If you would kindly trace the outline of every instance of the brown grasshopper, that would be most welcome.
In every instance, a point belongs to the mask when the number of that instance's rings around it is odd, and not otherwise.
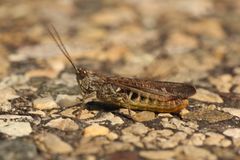
[[[134,78],[129,78],[118,76],[108,76],[83,68],[77,68],[73,62],[60,37],[54,26],[50,26],[48,29],[50,34],[58,46],[61,51],[64,55],[69,61],[75,70],[76,74],[76,79],[78,83],[83,100],[87,97],[93,97],[100,101],[105,103],[117,105],[117,106],[127,108],[131,117],[130,109],[137,110],[143,110],[157,112],[178,112],[189,105],[187,98],[191,96],[196,93],[196,89],[192,85],[183,83],[167,82],[160,81],[146,80]]]

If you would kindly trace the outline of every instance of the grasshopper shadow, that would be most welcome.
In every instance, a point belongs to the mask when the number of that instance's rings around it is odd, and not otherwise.
[[[134,120],[128,115],[124,114],[120,112],[119,113],[119,108],[120,108],[122,107],[112,104],[110,104],[102,102],[88,102],[86,105],[86,107],[89,111],[94,110],[96,110],[104,112],[110,112],[114,114],[115,115],[120,116],[126,118],[124,119],[132,122],[134,122]]]
[[[120,107],[116,105],[106,103],[100,102],[89,102],[86,104],[86,108],[91,111],[91,110],[95,110],[108,112],[112,112],[118,110]]]

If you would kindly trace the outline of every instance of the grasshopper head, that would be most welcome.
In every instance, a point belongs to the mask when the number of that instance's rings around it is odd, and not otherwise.
[[[88,73],[85,69],[81,68],[78,68],[77,71],[76,76],[77,74],[77,80],[81,80],[87,77]]]

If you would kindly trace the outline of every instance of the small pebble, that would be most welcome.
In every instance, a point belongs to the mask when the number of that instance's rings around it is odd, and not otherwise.
[[[146,148],[150,149],[154,149],[157,148],[156,143],[157,143],[156,139],[164,138],[166,142],[166,138],[167,139],[174,134],[172,130],[166,129],[162,129],[164,130],[156,130],[150,131],[146,136],[145,135],[141,141],[145,144]]]
[[[179,114],[182,116],[186,115],[190,113],[190,111],[185,108],[181,110]]]
[[[93,13],[92,21],[93,21],[95,25],[99,26],[108,26],[112,27],[121,25],[123,23],[128,23],[132,21],[136,18],[136,14],[132,10],[127,7],[123,7],[125,8],[115,8],[115,12],[113,14],[111,9],[105,9],[98,12],[94,14]]]
[[[195,129],[197,129],[198,126],[191,123],[187,123],[178,119],[174,118],[169,119],[171,120],[166,119],[162,119],[162,121],[160,122],[163,126],[163,127],[167,128],[176,129],[183,131],[188,134],[192,134],[193,133]]]
[[[179,154],[178,155],[178,156],[182,156],[180,155],[181,153],[184,158],[184,159],[201,160],[217,160],[217,156],[216,155],[212,153],[208,150],[204,148],[201,148],[193,146],[187,145],[182,145],[184,146],[180,146],[175,149],[175,152]]]
[[[134,148],[132,144],[121,142],[115,141],[105,146],[106,153],[108,154],[112,153],[121,152],[125,151],[134,150]]]
[[[180,32],[175,32],[170,34],[166,42],[165,48],[169,54],[181,54],[189,51],[196,48],[198,46],[198,42],[196,38],[193,36],[188,35]]]
[[[35,135],[36,142],[40,150],[51,153],[58,154],[65,154],[69,153],[73,151],[73,148],[67,143],[62,140],[57,135],[50,133],[46,133],[48,132],[40,134],[36,136]]]
[[[38,115],[42,117],[46,117],[46,113],[40,110],[35,110],[37,111],[30,111],[28,112],[29,114]]]
[[[92,118],[95,116],[97,116],[95,115],[99,112],[97,111],[90,111],[86,109],[84,109],[80,112],[82,113],[78,115],[77,118],[81,120]]]
[[[0,111],[5,112],[6,112],[10,111],[12,107],[10,102],[6,101],[7,102],[0,102]]]
[[[41,77],[56,78],[59,72],[57,72],[50,68],[45,68],[47,69],[37,69],[31,70],[25,73],[25,76],[28,78]]]
[[[120,107],[119,112],[125,115],[129,116],[129,112],[128,109],[122,108],[121,109]],[[131,110],[130,111],[132,116],[133,116],[137,113],[135,111]]]
[[[190,113],[183,116],[181,117],[184,119],[195,120],[200,121],[204,120],[209,122],[210,123],[214,123],[231,119],[234,116],[230,114],[222,111],[217,110],[212,108],[217,108],[212,105],[209,106],[203,107],[195,110],[194,112],[190,112]]]
[[[109,134],[110,131],[109,130],[107,127],[101,126],[97,124],[93,124],[89,126],[84,129],[83,134],[85,137],[91,137],[100,136],[104,136],[108,134]]]
[[[238,147],[239,149],[240,145],[240,138],[237,138],[233,139],[233,142],[234,146]]]
[[[174,116],[169,113],[160,113],[159,112],[158,117],[172,117]]]
[[[79,144],[77,144],[76,150],[74,152],[75,155],[84,155],[95,154],[100,153],[102,148],[103,148],[103,145],[108,144],[111,142],[105,137],[101,136],[99,137],[94,137],[96,138],[88,137],[82,137]]]
[[[187,25],[188,29],[188,33],[189,32],[196,35],[200,35],[206,37],[217,39],[223,39],[225,37],[225,33],[221,24],[217,19],[211,19],[207,18],[209,19],[204,19],[200,21],[195,21],[192,23]],[[197,1],[195,2],[199,2],[201,1]]]
[[[231,128],[226,130],[222,133],[225,135],[233,138],[240,138],[240,128]]]
[[[171,136],[167,139],[162,138],[162,140],[159,140],[158,145],[160,147],[164,149],[173,148],[175,147],[180,143],[186,139],[187,135],[186,133],[182,132],[179,132],[175,133],[175,134]]]
[[[117,139],[118,137],[119,136],[115,133],[111,132],[107,134],[106,136],[109,140],[113,140],[112,141]]]
[[[222,110],[225,112],[227,112],[231,114],[232,115],[236,116],[240,118],[240,109],[232,108],[223,108]]]
[[[16,92],[13,88],[7,87],[8,88],[4,88],[0,89],[0,94],[1,92],[0,97],[0,102],[6,102],[6,101],[11,99],[18,98],[19,97]]]
[[[31,126],[29,122],[12,122],[8,121],[6,122],[1,120],[0,123],[0,132],[6,134],[10,136],[16,137],[20,137],[29,135],[32,131],[32,130]]]
[[[15,99],[13,98],[17,98],[19,97],[16,93],[16,92],[13,88],[8,87],[0,89],[0,111],[6,112],[10,111],[12,107],[11,108],[11,103],[7,100]]]
[[[52,97],[47,97],[43,98],[39,98],[34,100],[33,103],[33,108],[41,110],[50,110],[55,108],[59,108],[59,107],[53,99]]]
[[[154,119],[155,119],[155,113],[153,112],[147,111],[144,111],[136,113],[133,117],[134,120],[138,122],[150,121]]]
[[[166,150],[164,151],[140,151],[139,155],[143,158],[148,159],[155,160],[159,160],[164,159],[162,160],[169,159],[173,159],[174,155],[175,157],[175,153],[174,151]]]
[[[230,144],[228,141],[230,140],[224,139],[226,138],[222,135],[217,133],[211,132],[207,132],[206,135],[207,136],[205,140],[204,139],[204,144],[208,145],[212,145],[224,147],[229,147],[227,146],[231,145],[231,141]]]
[[[57,94],[56,102],[59,106],[64,107],[72,106],[80,102],[79,101],[77,98],[80,96],[76,95],[72,96],[60,94],[58,96]]]
[[[85,160],[96,160],[96,157],[92,155],[88,155],[83,158]]]
[[[234,93],[236,93],[240,94],[240,85],[237,85],[233,90]]]
[[[224,147],[228,147],[231,146],[232,142],[232,141],[227,139],[223,139],[220,143],[220,146]]]
[[[200,133],[194,133],[189,140],[188,144],[196,146],[200,146],[203,145],[203,141],[205,140],[206,136],[204,134]]]
[[[46,126],[50,126],[49,127],[58,129],[64,131],[74,131],[79,129],[78,123],[77,125],[74,121],[69,118],[63,119],[64,118],[60,118],[52,120],[46,124]]]
[[[74,118],[77,116],[72,113],[78,109],[74,108],[68,108],[64,110],[60,113],[60,114],[65,117]],[[83,111],[84,111],[84,110],[83,109]]]
[[[135,145],[136,147],[143,148],[144,146],[142,142],[140,140],[140,136],[137,136],[130,133],[126,134],[125,134],[121,136],[121,140],[124,142],[125,142]]]
[[[131,133],[135,135],[141,135],[141,136],[147,133],[150,129],[143,124],[141,123],[136,123],[134,124],[130,125],[132,126],[127,127],[122,130],[122,133],[125,134]]]
[[[231,75],[229,74],[223,74],[223,75],[216,77],[210,77],[209,79],[210,83],[211,83],[219,90],[217,91],[224,92],[229,92],[230,88],[232,87],[232,83],[233,79]]]
[[[223,102],[222,98],[218,95],[214,93],[204,89],[200,88],[198,90],[197,88],[197,93],[191,97],[191,98],[201,101],[213,103],[223,103]]]

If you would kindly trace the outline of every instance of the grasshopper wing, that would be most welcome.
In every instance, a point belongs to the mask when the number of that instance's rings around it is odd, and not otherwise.
[[[108,82],[109,82],[115,85],[119,85],[122,88],[129,88],[138,92],[143,92],[148,94],[152,97],[156,98],[162,101],[167,101],[177,99],[185,99],[191,96],[196,93],[196,90],[192,85],[183,83],[155,81],[149,80],[137,79],[133,78],[117,77],[108,77]]]

